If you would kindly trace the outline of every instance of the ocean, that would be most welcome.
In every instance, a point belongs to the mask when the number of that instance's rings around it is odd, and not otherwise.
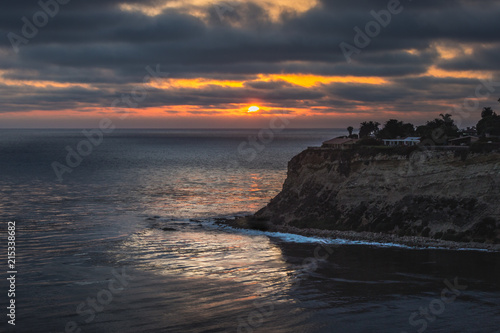
[[[319,146],[323,140],[346,134],[344,129],[226,130],[183,130],[117,129],[108,133],[86,132],[74,129],[31,130],[0,130],[0,207],[2,279],[0,285],[2,316],[0,331],[11,332],[396,332],[500,332],[500,254],[484,251],[409,248],[395,245],[324,239],[258,231],[239,230],[217,225],[213,218],[250,214],[262,207],[279,192],[286,177],[288,160],[309,146]],[[8,231],[9,221],[15,221],[15,273],[8,273]],[[10,303],[15,298],[15,326],[9,323]],[[7,296],[14,285],[14,296]]]

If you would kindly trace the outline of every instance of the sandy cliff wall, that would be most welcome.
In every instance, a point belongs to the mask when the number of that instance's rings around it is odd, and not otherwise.
[[[288,174],[282,190],[268,205],[254,215],[258,218],[268,220],[272,223],[301,227],[344,230],[383,232],[409,236],[421,236],[460,241],[500,242],[500,154],[475,155],[452,152],[428,152],[417,150],[400,155],[378,154],[372,150],[344,151],[328,149],[307,149],[292,159],[288,166]]]

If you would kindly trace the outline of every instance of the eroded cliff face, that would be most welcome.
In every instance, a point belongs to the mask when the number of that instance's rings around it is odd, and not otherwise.
[[[272,223],[305,228],[382,232],[408,236],[421,236],[449,240],[500,243],[500,154],[471,155],[466,153],[426,151],[415,150],[410,154],[396,155],[378,154],[371,152],[310,148],[297,155],[289,162],[287,178],[280,193],[265,207],[255,214],[256,218],[268,220]]]

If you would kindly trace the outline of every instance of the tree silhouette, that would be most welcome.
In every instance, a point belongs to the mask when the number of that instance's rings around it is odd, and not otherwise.
[[[352,126],[348,126],[350,127],[347,127],[347,131],[349,132],[349,137],[353,136],[352,135],[352,133],[354,129]]]
[[[378,126],[379,128],[380,123],[371,121],[367,122],[365,121],[360,124],[359,137],[361,138],[366,137],[372,134],[377,134],[379,130]]]
[[[493,135],[500,135],[500,116],[493,111],[491,107],[484,107],[481,113],[481,120],[477,123],[476,128],[479,135],[484,136],[488,134]]]
[[[445,124],[453,123],[453,120],[451,118],[452,115],[447,113],[445,114],[440,114],[440,117],[442,117],[442,121],[443,120]]]
[[[417,132],[421,137],[423,139],[429,139],[433,141],[436,145],[445,144],[449,138],[457,137],[459,136],[458,127],[454,124],[454,120],[452,119],[450,114],[440,114],[441,119],[437,118],[431,121],[427,121],[426,125],[418,126],[417,128]]]
[[[481,113],[481,118],[491,117],[491,116],[495,115],[495,113],[492,109],[491,107],[484,107]]]
[[[413,124],[409,123],[404,123],[395,119],[389,119],[385,124],[383,129],[379,131],[377,137],[384,139],[394,139],[398,137],[406,137],[411,136],[415,134],[415,129]]]

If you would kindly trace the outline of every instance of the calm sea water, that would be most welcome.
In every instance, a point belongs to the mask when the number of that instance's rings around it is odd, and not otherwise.
[[[1,331],[13,332],[264,332],[500,332],[500,258],[499,253],[412,249],[384,244],[356,244],[338,241],[322,246],[324,240],[288,235],[227,229],[216,225],[209,218],[251,213],[263,206],[281,189],[289,159],[308,146],[317,146],[325,139],[344,134],[344,130],[290,130],[259,137],[259,130],[117,130],[104,136],[102,142],[58,181],[52,162],[66,163],[67,148],[76,149],[84,137],[80,130],[0,130],[0,207],[2,279],[0,285]],[[16,327],[7,324],[7,221],[16,221]]]

